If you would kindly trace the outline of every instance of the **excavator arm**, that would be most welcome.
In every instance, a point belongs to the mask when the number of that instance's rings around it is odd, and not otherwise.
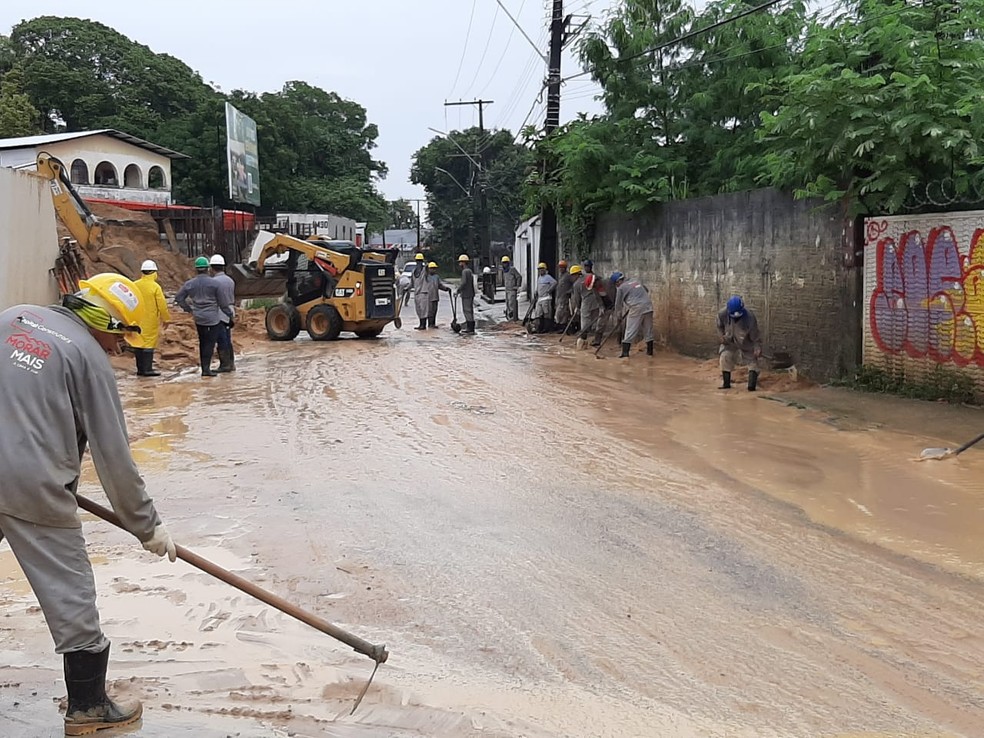
[[[45,152],[40,152],[36,159],[38,173],[49,181],[54,205],[57,215],[78,243],[92,256],[97,251],[102,237],[102,228],[100,222],[93,214],[73,186],[65,170],[64,164],[58,159]]]
[[[328,249],[323,246],[280,233],[275,234],[261,231],[261,237],[264,233],[268,238],[261,239],[259,235],[249,261],[254,262],[256,274],[263,275],[266,267],[266,263],[272,256],[294,251],[304,256],[311,262],[315,263],[332,277],[336,277],[348,269],[351,263],[351,257],[345,254]]]

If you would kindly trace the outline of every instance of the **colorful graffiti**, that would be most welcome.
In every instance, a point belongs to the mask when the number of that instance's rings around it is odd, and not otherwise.
[[[962,367],[971,364],[984,366],[984,228],[976,229],[962,254],[951,226],[933,227],[925,241],[919,230],[902,233],[897,244],[894,237],[884,235],[888,227],[886,221],[870,221],[867,225],[866,243],[875,245],[876,283],[870,297],[869,316],[872,337],[882,351],[889,354],[905,354],[914,358],[929,358],[938,363],[952,363]]]

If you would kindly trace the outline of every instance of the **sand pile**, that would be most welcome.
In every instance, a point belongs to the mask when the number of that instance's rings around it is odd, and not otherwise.
[[[150,215],[102,203],[88,203],[93,214],[103,222],[103,245],[95,262],[85,253],[85,265],[89,274],[113,271],[133,279],[140,277],[140,265],[146,259],[153,259],[158,265],[159,281],[165,292],[176,292],[182,283],[194,275],[193,262],[182,254],[171,252],[162,246],[156,223]],[[59,237],[71,235],[60,220],[57,224]]]

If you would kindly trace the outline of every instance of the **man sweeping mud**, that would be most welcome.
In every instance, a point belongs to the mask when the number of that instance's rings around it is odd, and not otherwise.
[[[100,274],[81,282],[81,292],[65,297],[61,307],[15,306],[0,313],[0,415],[7,424],[0,438],[0,538],[6,538],[40,604],[58,654],[63,654],[68,700],[64,723],[66,736],[84,735],[138,721],[143,710],[139,702],[115,704],[104,691],[110,644],[101,630],[93,575],[82,534],[75,495],[85,448],[89,447],[98,476],[115,511],[147,550],[175,561],[176,549],[152,502],[132,458],[114,374],[105,353],[115,351],[121,337],[132,343],[138,339],[143,308],[141,294],[134,283],[118,274]]]

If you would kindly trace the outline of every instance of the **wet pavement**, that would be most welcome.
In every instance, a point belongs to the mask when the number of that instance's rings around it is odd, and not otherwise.
[[[977,433],[981,412],[883,400],[824,389],[779,394],[718,391],[696,362],[672,356],[597,359],[551,337],[530,339],[507,329],[465,338],[444,330],[389,332],[379,341],[271,344],[239,360],[239,372],[204,382],[191,373],[152,384],[122,381],[135,454],[175,540],[392,652],[357,713],[348,713],[373,664],[348,648],[186,565],[159,562],[124,534],[84,516],[118,691],[144,699],[144,725],[120,734],[144,736],[603,736],[843,736],[984,736],[984,637],[979,633],[984,590],[984,452],[922,465],[911,461],[926,446],[953,445]],[[6,544],[0,546],[0,736],[57,736],[63,686],[43,620]],[[82,492],[99,497],[95,474],[87,468]]]

